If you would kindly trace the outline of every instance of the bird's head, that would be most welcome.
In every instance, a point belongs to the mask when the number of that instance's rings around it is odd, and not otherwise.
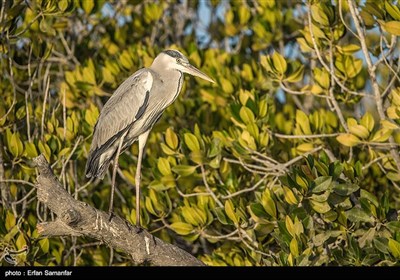
[[[162,70],[175,70],[195,76],[199,77],[210,82],[215,83],[212,79],[195,67],[191,65],[186,57],[180,52],[176,50],[165,50],[158,55],[155,59],[151,67]]]

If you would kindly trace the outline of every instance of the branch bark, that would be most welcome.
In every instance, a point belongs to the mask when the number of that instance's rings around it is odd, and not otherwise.
[[[87,236],[101,241],[116,249],[121,250],[131,256],[134,262],[138,264],[148,264],[158,266],[200,266],[204,265],[203,263],[185,251],[173,245],[167,243],[152,235],[142,228],[134,226],[126,220],[114,215],[111,219],[108,213],[97,209],[83,202],[74,199],[62,186],[54,174],[44,156],[40,155],[34,159],[36,165],[40,174],[37,178],[37,192],[38,200],[42,202],[52,211],[57,215],[57,220],[38,224],[37,228],[40,235],[52,237],[57,236]]]

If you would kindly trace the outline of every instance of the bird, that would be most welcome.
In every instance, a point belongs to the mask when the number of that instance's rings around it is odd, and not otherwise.
[[[119,156],[136,141],[138,141],[138,148],[137,166],[135,176],[136,208],[136,225],[140,228],[140,197],[141,167],[146,143],[150,132],[162,115],[165,109],[175,101],[181,91],[184,79],[184,73],[201,78],[215,84],[215,81],[188,62],[189,61],[179,50],[167,49],[157,55],[150,67],[141,69],[137,71],[124,81],[120,85],[106,102],[101,110],[93,131],[93,136],[87,159],[85,170],[86,177],[103,179],[112,161],[113,161],[109,210],[110,217],[112,217],[116,175]]]

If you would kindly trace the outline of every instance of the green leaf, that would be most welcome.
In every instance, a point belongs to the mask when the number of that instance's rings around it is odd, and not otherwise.
[[[231,220],[237,225],[239,222],[238,217],[236,215],[235,210],[233,204],[230,200],[226,200],[225,205],[225,212],[226,214],[229,218]]]
[[[371,202],[374,206],[379,207],[379,203],[377,197],[373,194],[372,194],[369,192],[363,189],[361,189],[360,192],[360,196],[361,198],[365,198]]]
[[[313,209],[318,213],[319,213],[323,214],[328,212],[331,208],[328,203],[329,202],[320,202],[312,200],[310,200],[310,204]]]
[[[360,248],[366,247],[365,246],[366,244],[370,244],[372,241],[376,233],[376,229],[374,228],[369,228],[367,232],[362,236],[358,239],[359,244]]]
[[[176,232],[177,233],[181,235],[187,235],[193,232],[193,226],[190,224],[182,222],[175,222],[170,225],[170,228]]]
[[[392,221],[384,224],[388,229],[394,233],[400,232],[400,221]]]
[[[194,134],[190,133],[185,133],[184,136],[184,140],[187,146],[192,152],[195,151],[200,151],[200,145],[198,140]]]
[[[316,185],[312,190],[313,193],[319,193],[324,191],[328,189],[332,182],[332,177],[330,176],[323,176],[316,178],[314,181],[315,185]]]
[[[388,245],[390,253],[396,258],[400,258],[400,243],[397,241],[391,238],[389,238]]]
[[[341,134],[335,138],[340,143],[345,146],[352,147],[360,143],[361,142],[360,139],[355,136],[355,135],[347,133],[348,134]]]
[[[386,238],[379,237],[375,237],[375,239],[373,241],[375,248],[381,252],[385,254],[387,254],[389,249],[388,247],[388,243]]]
[[[172,166],[172,171],[183,177],[192,175],[195,171],[197,167],[196,166],[182,165],[178,165],[173,167]]]
[[[347,196],[356,191],[360,188],[359,186],[354,184],[348,183],[346,184],[337,184],[333,186],[333,191],[337,194],[341,196]]]
[[[353,222],[367,222],[372,223],[374,222],[374,218],[366,213],[365,211],[359,208],[352,208],[352,209],[345,212],[347,219],[348,219]]]
[[[264,210],[263,206],[259,203],[251,203],[248,208],[251,216],[255,222],[260,223],[262,223],[267,217],[267,215]]]
[[[217,207],[213,209],[215,210],[214,211],[216,215],[218,220],[224,225],[228,225],[229,224],[224,213],[224,211],[221,207]]]

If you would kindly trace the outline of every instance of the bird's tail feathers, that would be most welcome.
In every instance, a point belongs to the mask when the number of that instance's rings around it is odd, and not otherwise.
[[[101,154],[96,151],[90,153],[86,164],[85,173],[87,178],[96,177],[103,179],[107,169],[111,161],[111,158],[106,159],[101,162],[100,161],[100,156]]]

